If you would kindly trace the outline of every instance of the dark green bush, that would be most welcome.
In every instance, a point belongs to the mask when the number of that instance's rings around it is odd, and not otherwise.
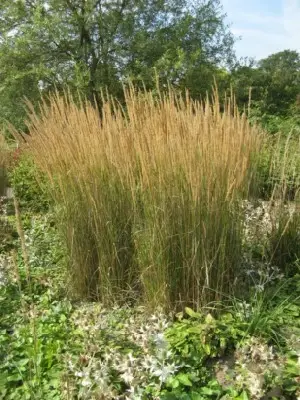
[[[48,211],[51,201],[47,187],[47,180],[45,176],[41,174],[37,167],[29,156],[25,155],[21,155],[20,159],[9,169],[9,182],[13,189],[15,195],[19,200],[22,211],[27,211],[35,213],[42,213]]]

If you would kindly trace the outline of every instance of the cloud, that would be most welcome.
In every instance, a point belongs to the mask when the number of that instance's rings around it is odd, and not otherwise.
[[[255,0],[246,3],[242,0],[223,0],[224,9],[228,16],[228,21],[232,23],[231,30],[237,36],[241,36],[243,39],[236,43],[237,56],[249,56],[258,59],[264,58],[273,53],[287,49],[296,50],[300,52],[300,31],[299,27],[300,15],[300,0],[267,0],[263,2]]]

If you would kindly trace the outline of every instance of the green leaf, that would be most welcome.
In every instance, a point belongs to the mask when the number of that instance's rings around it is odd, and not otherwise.
[[[187,307],[185,309],[186,314],[193,318],[197,318],[195,319],[201,318],[201,314],[193,311],[191,308]]]
[[[234,398],[236,400],[249,400],[248,396],[246,392],[247,391],[243,391],[240,395]]]
[[[203,330],[203,329],[201,325],[199,325],[189,328],[188,329],[188,333],[190,333],[201,334]]]
[[[18,366],[24,366],[28,364],[29,360],[30,359],[23,359],[19,361],[18,362]]]
[[[171,380],[169,384],[171,388],[175,389],[178,388],[180,383],[178,379],[175,378]]]
[[[220,345],[221,349],[225,349],[227,345],[227,342],[226,338],[222,337],[221,339],[220,337]]]
[[[186,386],[192,387],[192,383],[189,378],[187,374],[180,374],[176,377],[180,383]]]
[[[211,323],[215,322],[215,320],[212,316],[211,314],[207,314],[205,318],[205,322],[208,324],[213,324]]]
[[[211,354],[211,348],[210,344],[207,343],[203,345],[203,348],[206,354],[209,355]]]
[[[67,319],[67,317],[63,314],[61,315],[60,316],[60,320],[61,322],[65,322]]]
[[[21,380],[22,380],[22,376],[19,374],[14,374],[7,377],[7,379],[8,382],[17,382]]]
[[[192,392],[191,395],[191,400],[202,400],[204,399],[203,396],[200,395],[200,393],[194,392]]]

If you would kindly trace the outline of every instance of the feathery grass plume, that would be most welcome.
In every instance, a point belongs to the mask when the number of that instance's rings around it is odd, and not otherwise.
[[[245,116],[239,113],[233,99],[227,98],[221,113],[217,90],[212,101],[200,102],[191,100],[188,94],[178,95],[170,88],[168,93],[160,93],[155,96],[148,92],[137,91],[131,86],[125,89],[125,104],[123,108],[113,99],[106,95],[101,116],[89,103],[82,101],[80,105],[75,105],[70,96],[53,95],[50,101],[42,104],[39,116],[32,111],[30,115],[30,136],[28,140],[29,149],[38,165],[51,178],[53,195],[61,213],[62,225],[69,251],[71,275],[75,290],[80,296],[95,297],[106,303],[141,298],[150,308],[159,305],[169,308],[191,305],[202,305],[220,298],[231,291],[239,271],[241,253],[243,218],[240,207],[240,200],[247,197],[255,179],[256,165],[262,138],[258,128],[250,126]]]

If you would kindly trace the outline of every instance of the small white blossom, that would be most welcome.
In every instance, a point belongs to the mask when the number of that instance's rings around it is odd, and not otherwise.
[[[163,350],[167,348],[168,347],[168,343],[165,338],[163,333],[159,333],[155,335],[154,340],[155,345],[156,343],[157,348]]]
[[[136,358],[132,356],[134,355],[130,352],[127,356],[128,357],[128,361],[132,364],[135,362]]]
[[[90,379],[86,377],[86,378],[83,379],[81,383],[82,385],[82,386],[86,387],[90,387],[92,384],[91,380]]]
[[[259,293],[264,291],[264,285],[260,284],[259,284],[255,286],[255,288]]]
[[[134,377],[130,370],[125,372],[121,375],[121,377],[124,381],[126,383],[130,384],[134,379]]]
[[[175,373],[178,368],[177,368],[175,364],[169,364],[161,366],[159,369],[158,369],[152,372],[152,375],[158,377],[160,381],[161,382],[163,383],[164,382],[171,376]]]

